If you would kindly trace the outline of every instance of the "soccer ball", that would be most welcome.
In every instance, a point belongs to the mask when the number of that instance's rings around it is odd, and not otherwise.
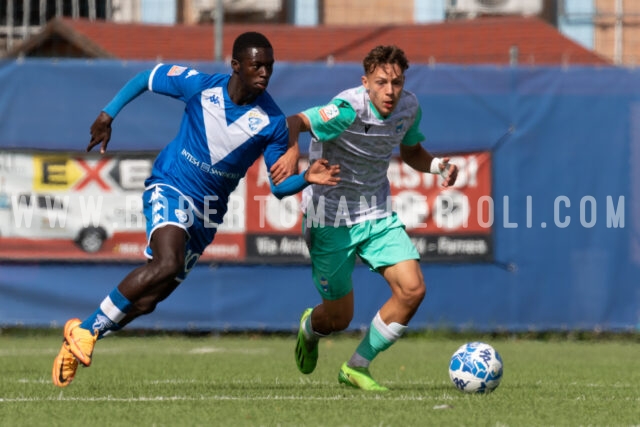
[[[489,344],[481,342],[470,342],[459,347],[451,357],[449,367],[449,375],[452,382],[459,390],[469,393],[489,393],[498,387],[502,378],[503,370],[503,364],[502,359],[498,352]]]

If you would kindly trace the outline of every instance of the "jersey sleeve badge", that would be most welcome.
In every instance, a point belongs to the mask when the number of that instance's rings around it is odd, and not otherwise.
[[[175,65],[171,67],[167,73],[167,76],[178,76],[182,74],[187,68],[187,67]]]
[[[319,109],[319,113],[323,121],[326,122],[338,116],[339,114],[339,108],[334,104],[329,104]]]

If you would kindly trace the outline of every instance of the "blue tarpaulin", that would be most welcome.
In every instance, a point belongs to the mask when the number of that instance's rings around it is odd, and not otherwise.
[[[578,67],[569,68],[424,66],[413,64],[407,73],[406,89],[417,94],[423,109],[421,129],[427,138],[424,147],[437,154],[489,151],[492,157],[494,263],[485,264],[425,264],[423,268],[428,290],[426,299],[411,325],[416,328],[440,327],[519,330],[574,329],[636,329],[640,323],[640,176],[635,160],[640,160],[640,74],[633,69]],[[0,62],[0,150],[83,151],[89,140],[89,126],[106,103],[129,78],[155,64],[146,62],[25,60]],[[307,266],[276,266],[198,265],[184,284],[152,314],[133,323],[139,327],[219,329],[295,329],[301,310],[319,302]],[[81,264],[75,265],[30,265],[6,263],[0,266],[0,324],[59,325],[71,316],[85,317],[132,267],[128,265]],[[341,90],[360,83],[360,64],[334,65],[277,63],[269,90],[287,115],[327,101]],[[114,122],[111,151],[159,151],[177,131],[184,103],[148,92],[125,108]],[[358,265],[354,277],[357,308],[352,328],[365,326],[390,293],[381,278]],[[204,72],[230,72],[227,64],[190,64]]]

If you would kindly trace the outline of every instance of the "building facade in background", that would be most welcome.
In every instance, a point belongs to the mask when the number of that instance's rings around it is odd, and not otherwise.
[[[538,16],[558,29],[561,33],[617,65],[634,66],[640,62],[640,1],[636,0],[367,0],[351,0],[347,2],[340,0],[5,0],[0,2],[0,55],[38,32],[53,17],[83,18],[124,23],[210,25],[214,20],[217,6],[222,5],[225,23],[258,23],[291,24],[298,26],[335,26],[424,24],[458,20],[471,20],[489,16]]]
[[[615,64],[621,64],[629,66],[635,66],[640,64],[640,1],[634,0],[594,0],[596,12],[593,19],[594,30],[594,50],[606,57],[612,59]]]

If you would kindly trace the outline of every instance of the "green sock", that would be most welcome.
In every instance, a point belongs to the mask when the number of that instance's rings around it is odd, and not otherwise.
[[[368,367],[369,363],[381,352],[388,348],[399,339],[408,326],[392,322],[389,326],[382,321],[379,311],[372,321],[369,329],[358,346],[354,354],[347,364],[352,367]]]

